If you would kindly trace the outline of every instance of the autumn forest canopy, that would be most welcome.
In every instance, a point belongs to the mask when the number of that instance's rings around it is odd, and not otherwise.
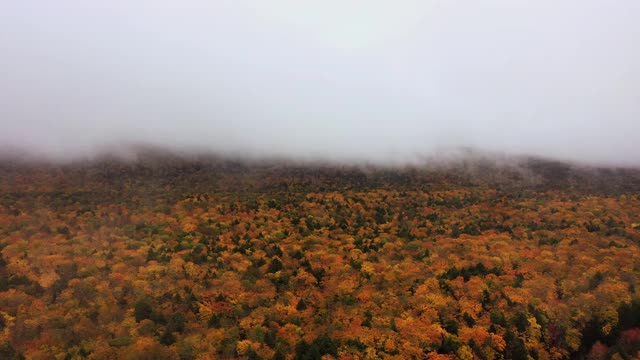
[[[0,1],[0,360],[162,359],[323,360],[429,359],[496,360],[640,360],[640,1],[555,0],[518,1],[487,0],[469,1],[114,0]]]
[[[482,156],[403,166],[385,166],[234,159],[221,156],[145,152],[129,160],[107,155],[92,160],[57,163],[5,159],[0,160],[0,359],[478,359],[632,359],[640,357],[640,169],[589,167],[538,158],[496,159]]]

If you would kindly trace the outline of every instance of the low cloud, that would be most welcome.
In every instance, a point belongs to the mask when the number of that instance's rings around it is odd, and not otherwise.
[[[0,136],[5,154],[27,152],[58,159],[85,157],[142,143],[173,149],[211,151],[232,155],[293,158],[303,160],[361,161],[384,163],[408,163],[463,147],[516,155],[527,154],[597,164],[640,165],[640,49],[636,43],[640,28],[640,3],[630,0],[604,4],[599,1],[459,1],[348,2],[331,0],[313,4],[290,1],[114,1],[101,4],[86,1],[64,0],[50,4],[21,1],[3,5],[0,17]]]

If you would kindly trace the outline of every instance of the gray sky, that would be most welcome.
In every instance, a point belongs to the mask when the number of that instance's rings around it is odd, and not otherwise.
[[[227,0],[112,0],[106,1],[66,0],[7,0],[0,3],[0,144],[34,149],[52,155],[84,155],[115,143],[149,143],[180,147],[197,147],[220,151],[330,159],[411,160],[417,155],[458,146],[597,162],[640,165],[640,0],[537,0],[341,1]]]

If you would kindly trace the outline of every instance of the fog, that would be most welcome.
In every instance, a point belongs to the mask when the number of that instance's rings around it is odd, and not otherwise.
[[[579,0],[374,1],[188,0],[33,1],[21,0],[0,3],[0,143],[4,149],[34,152],[50,158],[82,157],[132,144],[150,144],[176,149],[199,149],[231,154],[348,161],[405,162],[460,147],[513,154],[528,154],[597,164],[640,165],[640,3],[636,0],[603,1]]]

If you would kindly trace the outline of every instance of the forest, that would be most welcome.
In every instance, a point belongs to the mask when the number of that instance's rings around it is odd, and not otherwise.
[[[429,167],[417,166],[391,167],[269,161],[145,154],[134,160],[110,158],[55,164],[1,160],[0,171],[0,359],[9,359],[501,359],[640,359],[640,170],[580,166],[528,157],[509,164],[479,159]]]

